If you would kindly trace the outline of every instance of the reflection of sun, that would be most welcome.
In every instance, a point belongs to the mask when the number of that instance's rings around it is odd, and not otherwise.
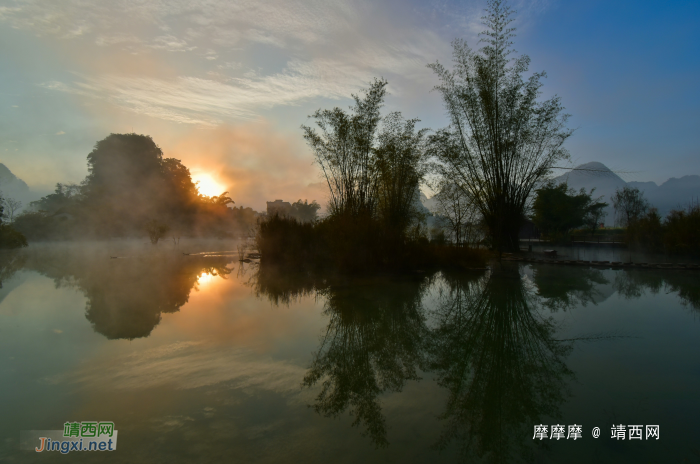
[[[217,182],[208,174],[200,174],[193,176],[193,181],[198,182],[197,186],[200,194],[207,196],[218,196],[224,192],[224,188]]]
[[[212,282],[214,278],[214,276],[206,272],[202,272],[198,278],[198,284],[201,286],[206,285]]]

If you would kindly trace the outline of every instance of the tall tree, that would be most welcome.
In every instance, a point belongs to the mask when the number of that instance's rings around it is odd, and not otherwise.
[[[510,58],[515,28],[509,27],[514,12],[501,0],[489,0],[487,14],[482,20],[486,30],[480,34],[484,45],[479,51],[472,51],[463,40],[456,40],[453,44],[454,69],[450,71],[438,62],[430,65],[442,82],[436,88],[442,95],[451,124],[431,137],[433,154],[437,157],[439,171],[473,198],[483,217],[493,247],[502,250],[518,249],[518,235],[525,209],[533,190],[550,172],[556,161],[567,158],[569,153],[563,148],[563,143],[573,132],[566,127],[567,118],[557,95],[545,101],[538,101],[545,72],[533,73],[528,79],[524,76],[531,60],[525,55],[515,58]]]
[[[353,95],[355,102],[350,114],[337,107],[331,110],[318,110],[310,117],[314,119],[321,133],[311,127],[302,125],[304,137],[314,153],[316,163],[320,166],[329,188],[330,194],[329,212],[333,215],[339,214],[360,215],[373,215],[376,207],[376,198],[377,178],[373,163],[373,150],[379,123],[381,119],[380,112],[386,92],[387,81],[375,79],[370,85],[363,98],[357,95]]]
[[[438,218],[449,230],[455,244],[459,246],[465,244],[474,244],[478,239],[479,222],[481,221],[480,214],[473,201],[466,195],[465,191],[453,183],[443,180],[438,186],[439,190],[435,197],[437,204],[435,210]]]
[[[392,112],[384,118],[381,131],[378,136],[378,146],[375,152],[375,165],[378,178],[378,213],[387,231],[395,237],[402,235],[416,216],[415,199],[420,183],[424,176],[424,136],[428,129],[416,130],[415,126],[419,119],[404,120],[400,113]]]
[[[8,221],[9,223],[13,222],[16,214],[22,206],[22,202],[9,197],[2,200],[3,205],[5,209],[4,216]],[[1,211],[0,214],[4,214]]]
[[[537,189],[533,207],[533,221],[540,230],[552,238],[560,237],[570,230],[584,225],[594,229],[597,222],[602,215],[607,204],[592,197],[593,190],[588,194],[583,188],[577,193],[572,189],[568,189],[568,185],[564,183],[556,185],[552,181]]]
[[[617,222],[624,227],[628,227],[632,223],[638,219],[648,211],[650,206],[648,201],[644,197],[643,193],[637,187],[633,188],[626,186],[621,189],[617,189],[612,198],[613,206],[615,210]]]

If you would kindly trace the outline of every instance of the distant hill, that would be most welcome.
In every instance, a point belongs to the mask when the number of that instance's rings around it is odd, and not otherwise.
[[[27,184],[12,173],[4,164],[0,163],[0,192],[2,192],[3,196],[12,198],[22,202],[24,206],[27,206],[29,201],[32,199],[32,194]]]
[[[639,188],[652,206],[657,208],[663,217],[673,209],[685,208],[692,201],[697,201],[700,196],[700,175],[689,175],[678,178],[671,178],[659,186],[653,182],[626,182],[602,163],[596,162],[590,162],[579,166],[570,172],[554,178],[557,183],[565,182],[576,191],[582,188],[589,190],[595,188],[594,197],[603,196],[603,201],[609,202],[610,206],[607,210],[606,225],[613,225],[614,219],[611,198],[616,189],[626,186]]]

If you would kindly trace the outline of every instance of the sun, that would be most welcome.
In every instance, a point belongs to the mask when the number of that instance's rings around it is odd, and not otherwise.
[[[198,182],[197,186],[200,194],[207,196],[217,196],[225,192],[225,188],[213,179],[211,175],[207,174],[199,174],[194,176],[193,175],[193,180],[196,184]]]

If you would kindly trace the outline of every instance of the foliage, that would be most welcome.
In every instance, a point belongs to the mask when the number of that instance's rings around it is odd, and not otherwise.
[[[6,220],[5,209],[8,205],[7,199],[3,198],[0,191],[0,248],[19,248],[27,246],[27,241],[25,236],[10,225],[2,222],[5,218]],[[12,217],[10,217],[10,222],[12,222]]]
[[[165,238],[170,228],[165,224],[160,223],[156,220],[152,220],[147,223],[145,228],[148,233],[150,241],[155,246],[159,240]]]
[[[315,223],[304,223],[291,218],[276,215],[262,222],[256,238],[256,243],[264,264],[278,264],[293,268],[319,272],[337,271],[344,272],[363,272],[377,270],[413,269],[447,267],[468,268],[483,267],[487,259],[486,250],[463,247],[457,248],[440,244],[430,244],[420,231],[409,230],[406,241],[400,244],[391,246],[383,224],[376,218],[353,219],[347,215],[329,216]]]
[[[373,149],[380,120],[380,111],[386,92],[387,81],[375,79],[363,98],[357,95],[352,95],[356,103],[349,114],[337,107],[331,110],[317,110],[312,116],[321,133],[310,127],[302,125],[305,139],[314,152],[315,160],[321,169],[328,185],[330,194],[329,211],[332,215],[348,214],[352,216],[374,214],[377,201],[377,178],[374,163]]]
[[[358,270],[365,267],[377,267],[394,266],[406,260],[409,244],[426,238],[420,224],[423,218],[416,208],[418,188],[425,174],[425,151],[424,146],[425,130],[416,130],[417,119],[406,120],[398,113],[391,113],[383,118],[380,113],[386,91],[387,81],[375,79],[362,97],[353,94],[355,104],[349,113],[339,108],[316,111],[312,116],[318,128],[303,126],[304,137],[312,150],[329,188],[330,203],[328,209],[329,215],[314,228],[319,251],[314,255],[322,259],[327,259],[344,269]],[[294,231],[296,226],[289,225],[290,231]]]
[[[567,119],[559,98],[555,96],[543,102],[538,101],[545,72],[533,73],[526,79],[530,59],[526,55],[510,59],[513,29],[508,27],[512,20],[512,11],[500,0],[491,0],[483,23],[486,28],[481,34],[484,45],[477,53],[470,49],[464,41],[458,40],[453,43],[453,58],[454,68],[451,72],[438,62],[429,65],[442,81],[436,88],[442,95],[451,124],[431,137],[431,152],[438,161],[435,166],[438,173],[465,191],[475,202],[486,224],[492,246],[498,249],[518,250],[518,235],[528,200],[535,187],[546,176],[557,161],[569,157],[562,144],[573,132],[565,128]]]
[[[57,183],[54,193],[41,198],[41,199],[30,203],[30,208],[36,211],[51,212],[57,212],[75,205],[81,194],[81,186],[74,184],[67,184]]]
[[[685,211],[681,210],[677,210],[671,211],[665,220],[663,242],[666,249],[671,252],[700,254],[700,206],[696,203],[688,207]]]
[[[656,209],[652,207],[644,214],[632,221],[627,228],[626,233],[627,242],[634,247],[642,248],[652,251],[665,251],[671,253],[694,254],[700,254],[700,208],[699,204],[692,204],[685,210],[673,210],[662,220]]]
[[[628,224],[625,235],[627,243],[635,247],[642,246],[651,251],[658,251],[662,249],[663,245],[664,227],[661,216],[658,213],[657,209],[652,207],[642,215],[631,220]]]
[[[312,203],[308,203],[308,199],[303,201],[300,198],[298,201],[292,204],[292,216],[302,222],[315,222],[317,219],[318,210],[322,207],[313,199]]]
[[[267,262],[282,263],[306,262],[314,257],[315,243],[318,239],[312,223],[299,221],[293,218],[276,215],[261,223],[256,238],[257,248]]]
[[[620,190],[618,188],[611,198],[616,214],[616,220],[622,227],[627,227],[647,212],[650,207],[649,202],[644,198],[644,194],[637,188],[625,186]]]
[[[423,159],[424,149],[424,137],[426,129],[416,131],[415,126],[418,120],[414,119],[405,121],[400,113],[394,112],[386,116],[383,121],[383,126],[377,140],[378,146],[375,152],[375,167],[378,178],[377,201],[378,215],[386,230],[396,238],[400,239],[406,230],[416,218],[416,211],[414,206],[419,185],[425,174]]]
[[[6,197],[8,198],[0,198],[2,205],[3,209],[0,211],[0,215],[10,223],[14,222],[15,216],[16,214],[22,206],[22,202],[19,201],[12,198]]]
[[[31,209],[18,217],[15,222],[16,228],[26,234],[31,240],[51,239],[123,237],[142,235],[150,220],[155,220],[181,235],[196,236],[232,236],[235,232],[246,235],[256,223],[255,213],[249,208],[232,209],[234,201],[225,193],[210,197],[200,195],[188,169],[177,159],[163,157],[162,151],[149,136],[134,134],[112,134],[97,143],[87,158],[89,174],[81,184],[57,184],[55,192],[31,203]]]
[[[543,233],[551,238],[560,237],[571,230],[584,225],[594,229],[607,204],[592,198],[593,189],[589,194],[582,188],[578,194],[564,183],[557,185],[551,181],[542,187],[536,190],[536,195],[533,204],[533,222]]]
[[[464,245],[476,245],[482,238],[481,216],[475,202],[467,195],[465,191],[456,185],[443,179],[438,186],[439,190],[435,197],[437,201],[436,216],[438,222],[450,231],[451,242],[459,246]]]
[[[0,248],[19,248],[28,246],[26,237],[20,232],[11,226],[6,224],[0,224]]]

